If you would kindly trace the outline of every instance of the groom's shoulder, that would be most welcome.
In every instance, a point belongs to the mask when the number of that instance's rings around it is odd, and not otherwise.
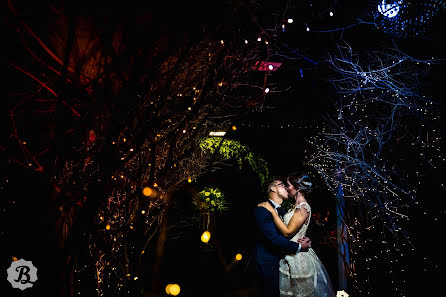
[[[256,214],[260,214],[269,213],[269,212],[265,207],[259,206],[256,205],[253,210],[253,213]]]

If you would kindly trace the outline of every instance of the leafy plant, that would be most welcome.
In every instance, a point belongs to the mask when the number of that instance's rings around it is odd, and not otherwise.
[[[199,140],[201,141],[199,143],[201,149],[210,153],[210,154],[214,154],[217,149],[218,149],[217,153],[225,160],[231,159],[235,160],[240,168],[242,168],[243,164],[248,164],[253,170],[257,175],[259,179],[262,186],[270,180],[270,174],[267,162],[264,159],[254,152],[251,151],[249,147],[240,143],[239,141],[230,139],[222,139],[218,137],[206,137]]]
[[[227,205],[228,204],[225,199],[223,192],[218,188],[205,187],[202,191],[198,192],[198,195],[194,196],[193,203],[201,212],[221,212],[225,211],[229,209]]]

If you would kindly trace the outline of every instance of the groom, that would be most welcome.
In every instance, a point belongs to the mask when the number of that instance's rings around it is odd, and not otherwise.
[[[261,290],[260,295],[266,297],[279,297],[280,293],[279,286],[279,261],[281,257],[286,254],[295,254],[301,252],[307,252],[312,242],[308,238],[304,238],[298,243],[291,241],[280,234],[274,223],[271,213],[265,207],[256,207],[253,214],[256,230],[256,240],[253,253],[253,263],[255,266],[257,289]],[[283,201],[288,199],[288,193],[285,185],[279,180],[273,180],[267,184],[268,201],[278,212],[281,217],[280,205]]]

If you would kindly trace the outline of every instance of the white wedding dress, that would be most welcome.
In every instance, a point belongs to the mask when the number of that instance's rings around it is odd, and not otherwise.
[[[280,260],[279,272],[280,294],[281,297],[289,296],[310,297],[331,297],[335,296],[333,288],[328,274],[324,266],[317,256],[313,249],[309,248],[308,252],[300,252],[295,255],[287,255]],[[302,226],[298,232],[294,235],[291,241],[297,242],[297,239],[305,236],[311,217],[311,210],[310,205],[306,202],[300,202],[294,209],[290,209],[284,216],[284,223],[288,224],[296,209],[304,208],[309,214],[307,221]]]

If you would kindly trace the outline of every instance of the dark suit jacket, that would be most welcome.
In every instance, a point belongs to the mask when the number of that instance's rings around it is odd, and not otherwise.
[[[298,244],[281,235],[274,223],[272,215],[268,210],[263,207],[256,207],[253,213],[253,216],[256,228],[256,239],[253,252],[253,262],[261,288],[263,295],[269,297],[279,296],[279,263],[280,257],[284,254],[295,254],[298,249]]]

